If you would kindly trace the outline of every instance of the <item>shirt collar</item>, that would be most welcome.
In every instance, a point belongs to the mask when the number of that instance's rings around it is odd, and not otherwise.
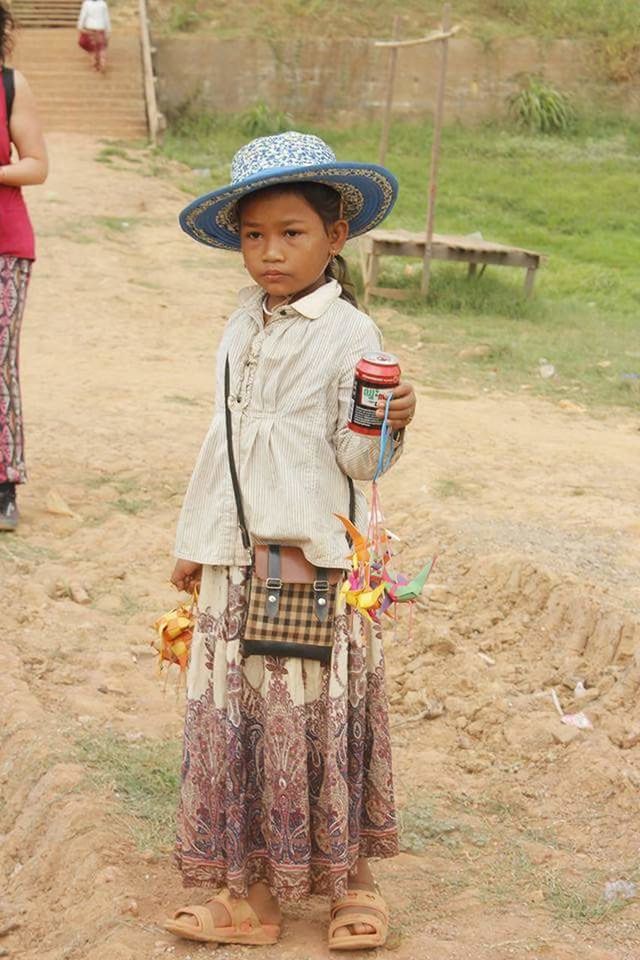
[[[331,279],[317,289],[296,301],[281,308],[280,316],[290,316],[296,313],[310,320],[318,319],[340,296],[342,289],[340,285],[335,279]],[[250,311],[261,306],[264,290],[255,284],[240,290],[239,299],[241,306]]]

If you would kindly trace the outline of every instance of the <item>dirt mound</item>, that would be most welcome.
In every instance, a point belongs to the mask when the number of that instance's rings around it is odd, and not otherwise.
[[[418,711],[422,700],[444,698],[444,706],[468,735],[495,738],[503,736],[503,724],[520,715],[530,725],[538,714],[556,715],[550,691],[556,688],[566,713],[582,711],[587,703],[597,727],[606,732],[617,746],[632,747],[640,737],[640,705],[636,694],[640,683],[640,624],[629,615],[608,608],[594,598],[592,589],[541,570],[524,560],[500,558],[458,563],[447,570],[447,583],[431,584],[427,589],[426,618],[416,618],[413,643],[397,646],[392,668],[391,702],[402,712]],[[488,703],[478,705],[478,695],[489,684],[493,694]]]

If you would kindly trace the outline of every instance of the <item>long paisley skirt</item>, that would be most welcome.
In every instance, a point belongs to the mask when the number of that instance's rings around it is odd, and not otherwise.
[[[253,656],[242,658],[241,633],[247,599],[245,569],[205,566],[187,681],[187,700],[176,857],[185,885],[228,887],[234,896],[245,897],[249,884],[263,880],[281,900],[301,900],[315,893],[338,899],[346,892],[348,876],[359,857],[392,858],[398,851],[382,639],[350,614],[337,616],[331,664],[306,659]]]
[[[22,483],[26,481],[22,411],[19,375],[19,352],[20,332],[32,264],[31,260],[10,256],[0,255],[0,483]]]

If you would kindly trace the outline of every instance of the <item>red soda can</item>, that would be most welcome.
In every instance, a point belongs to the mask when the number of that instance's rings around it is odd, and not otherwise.
[[[393,388],[400,383],[401,370],[397,358],[391,354],[381,353],[372,353],[364,356],[356,365],[348,423],[351,430],[364,435],[375,436],[381,434],[382,422],[376,415],[378,399],[381,395],[386,397]]]

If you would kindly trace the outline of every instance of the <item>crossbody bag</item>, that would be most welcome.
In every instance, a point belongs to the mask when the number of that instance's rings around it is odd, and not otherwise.
[[[233,448],[232,417],[229,405],[230,389],[230,369],[228,357],[225,366],[225,416],[228,459],[242,542],[251,557],[248,590],[248,605],[243,634],[242,648],[244,655],[266,655],[309,658],[326,662],[330,661],[333,642],[337,587],[344,577],[344,570],[337,568],[327,569],[317,568],[308,561],[300,548],[277,544],[252,544],[246,521]],[[348,477],[349,491],[349,517],[355,523],[355,492],[352,479]]]

